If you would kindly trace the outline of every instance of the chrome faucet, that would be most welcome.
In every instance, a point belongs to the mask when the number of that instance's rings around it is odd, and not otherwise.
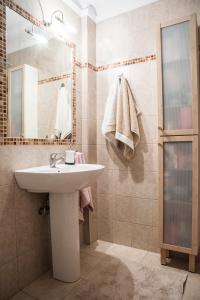
[[[55,168],[57,163],[60,161],[64,161],[64,156],[60,153],[51,153],[50,156],[49,163],[50,161],[50,166],[51,168]],[[59,157],[57,156],[60,155]]]

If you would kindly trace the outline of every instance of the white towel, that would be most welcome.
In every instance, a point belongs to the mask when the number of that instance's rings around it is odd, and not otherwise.
[[[127,80],[123,77],[117,77],[112,87],[107,100],[102,128],[102,132],[106,139],[110,142],[121,152],[124,157],[128,160],[132,159],[134,155],[135,147],[138,145],[140,137],[139,129],[137,117],[140,113],[138,109],[134,98]]]
[[[55,127],[55,131],[60,137],[62,139],[66,138],[71,132],[72,130],[72,116],[70,99],[67,88],[64,86],[62,87],[60,87],[58,93],[57,107],[56,118]]]
[[[107,99],[105,107],[104,117],[102,125],[102,133],[111,143],[115,144],[116,140],[115,141],[116,122],[116,118],[117,102],[118,94],[120,86],[120,82],[119,77],[116,77],[111,87],[108,98]]]

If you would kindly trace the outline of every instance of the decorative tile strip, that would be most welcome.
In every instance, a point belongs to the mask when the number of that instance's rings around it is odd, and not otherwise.
[[[98,71],[96,72],[107,70],[116,68],[124,66],[127,66],[135,64],[142,63],[154,60],[156,60],[156,55],[154,54],[143,57],[135,58],[126,60],[119,62],[114,63],[105,65],[103,66],[97,66],[97,67],[89,63],[83,63],[83,64],[77,61],[76,62],[76,66],[80,68],[88,68],[94,71]]]
[[[51,139],[33,139],[23,138],[19,138],[15,137],[17,138],[0,138],[0,145],[36,145],[34,144],[41,145],[71,145],[72,143],[72,141],[71,140],[67,140]],[[75,144],[75,141],[74,142]]]
[[[76,61],[76,66],[80,68],[87,68],[93,70],[93,71],[97,71],[97,67],[93,65],[90,63],[83,63]]]
[[[77,61],[75,63],[76,67],[83,68],[83,66],[81,62]]]
[[[38,81],[38,85],[41,85],[47,83],[56,81],[68,78],[71,78],[73,74],[74,73],[68,73],[58,76],[51,77],[44,79]]]
[[[154,60],[156,60],[156,56],[154,53],[153,55],[149,55],[144,57],[135,58],[127,60],[120,62],[115,63],[97,67],[97,70],[98,72],[101,71],[112,69],[124,66],[128,66],[130,65],[142,63]]]

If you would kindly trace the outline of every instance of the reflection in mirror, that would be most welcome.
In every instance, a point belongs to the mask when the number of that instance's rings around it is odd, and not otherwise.
[[[46,138],[59,139],[72,138],[72,83],[73,61],[73,49],[68,47],[67,43],[59,39],[49,32],[45,31],[34,25],[23,17],[7,7],[6,15],[7,35],[7,67],[8,89],[8,137],[18,137],[42,139]]]

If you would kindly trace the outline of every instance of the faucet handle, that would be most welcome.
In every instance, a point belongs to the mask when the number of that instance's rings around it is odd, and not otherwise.
[[[50,155],[50,159],[52,159],[56,158],[56,157],[58,153],[51,153]]]
[[[61,153],[54,153],[56,152],[50,154],[50,159],[54,159],[58,156],[56,155],[62,155],[63,157],[63,154]]]

